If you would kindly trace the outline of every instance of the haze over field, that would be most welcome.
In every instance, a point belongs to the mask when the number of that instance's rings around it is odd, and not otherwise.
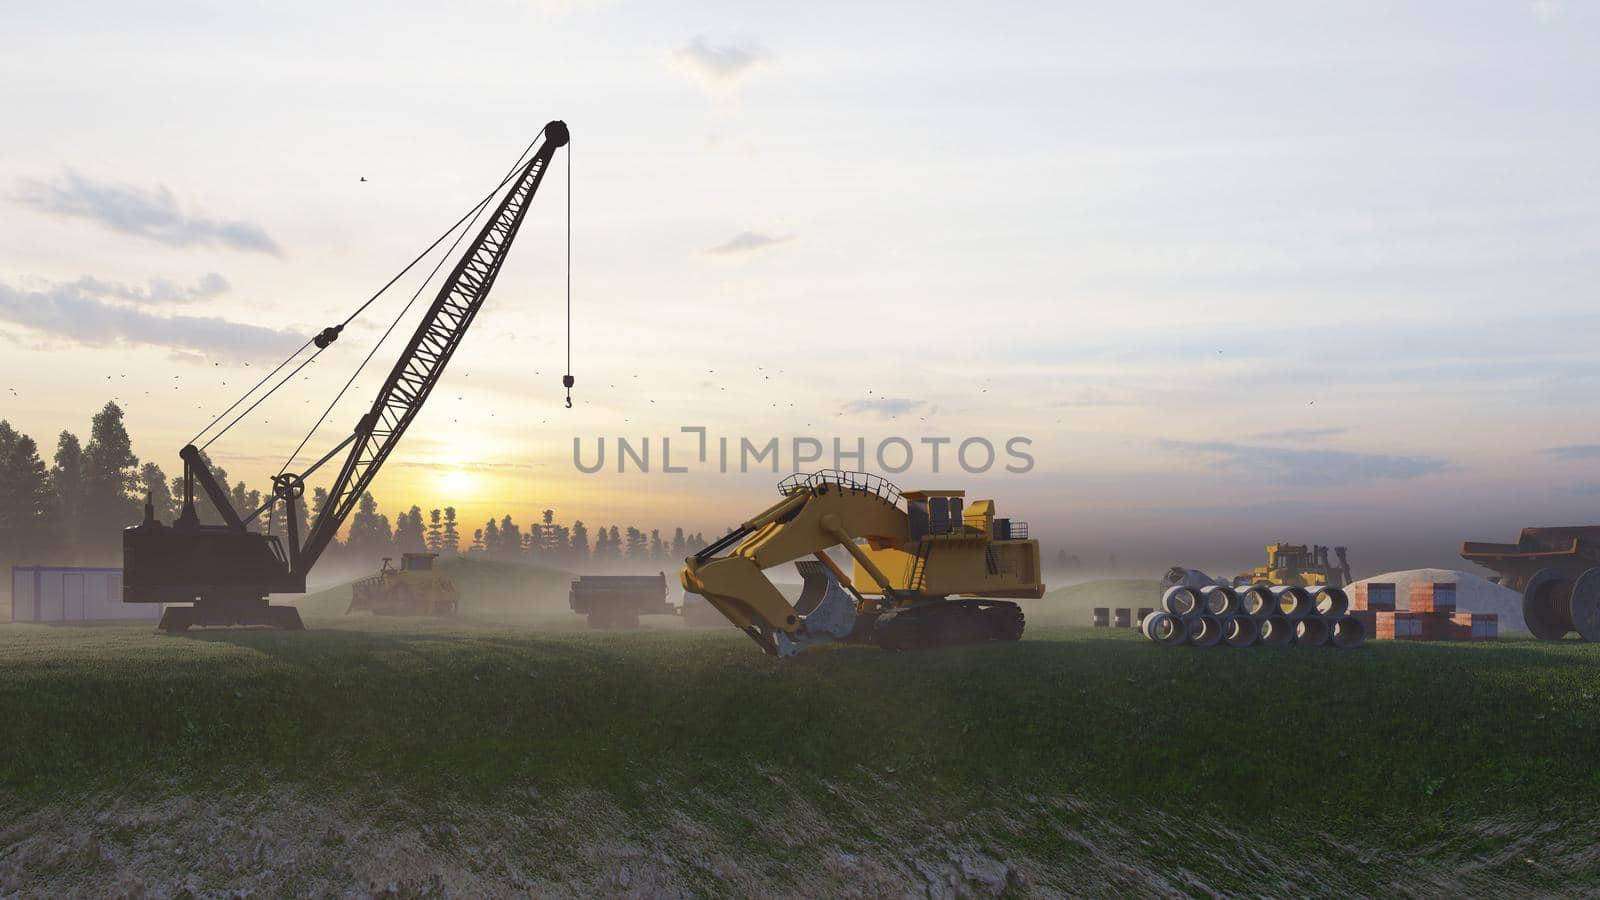
[[[690,425],[722,438],[779,439],[785,475],[796,435],[867,446],[901,435],[919,450],[902,487],[966,486],[1084,560],[1222,566],[1256,562],[1269,539],[1350,544],[1358,571],[1449,565],[1460,539],[1511,540],[1518,525],[1594,522],[1600,444],[1591,413],[1600,240],[1599,9],[1579,2],[1264,4],[992,4],[948,9],[908,3],[767,5],[485,1],[459,4],[24,4],[8,10],[0,45],[0,100],[12,138],[0,166],[0,415],[49,450],[61,428],[80,431],[107,398],[125,406],[137,454],[176,472],[178,447],[307,335],[345,316],[497,179],[546,119],[572,126],[574,410],[562,409],[565,151],[557,160],[482,317],[374,490],[386,512],[454,503],[465,522],[556,507],[565,518],[720,532],[773,497],[771,467],[724,475],[688,457]],[[409,293],[382,303],[305,374],[209,451],[234,476],[264,487]],[[302,456],[313,459],[347,433],[399,349],[393,339]],[[923,437],[986,438],[1002,451],[994,470],[977,477],[946,461],[934,477]],[[652,441],[651,472],[615,472],[616,437]],[[610,466],[591,476],[573,466],[574,437],[591,453],[604,435]],[[1030,472],[1004,473],[1006,440],[1029,437]],[[683,475],[661,472],[661,437],[691,466]]]

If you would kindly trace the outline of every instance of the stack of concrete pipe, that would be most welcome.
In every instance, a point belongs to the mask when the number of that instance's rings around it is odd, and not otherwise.
[[[1169,588],[1163,595],[1159,608],[1145,616],[1139,626],[1146,637],[1160,646],[1228,647],[1275,646],[1329,646],[1343,649],[1361,646],[1368,634],[1361,620],[1348,614],[1348,597],[1342,589],[1327,587],[1210,586],[1190,587],[1181,585]]]

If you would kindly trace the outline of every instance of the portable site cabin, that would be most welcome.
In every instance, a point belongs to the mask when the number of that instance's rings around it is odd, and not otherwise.
[[[26,566],[13,566],[11,572],[11,621],[17,623],[62,623],[104,621],[156,621],[161,615],[160,604],[126,604],[122,602],[122,570],[117,568]]]

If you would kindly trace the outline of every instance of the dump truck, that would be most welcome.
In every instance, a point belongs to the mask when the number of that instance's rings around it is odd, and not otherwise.
[[[391,566],[392,558],[383,558],[379,574],[352,583],[352,601],[345,613],[366,612],[384,616],[447,616],[456,614],[459,609],[459,591],[451,579],[433,567],[438,553],[402,553],[401,565],[398,570]]]
[[[1586,641],[1600,641],[1600,526],[1523,527],[1515,544],[1464,541],[1460,556],[1497,573],[1496,581],[1505,587],[1523,592],[1523,614],[1529,631],[1541,640],[1559,640],[1575,630]]]
[[[599,629],[634,629],[640,627],[640,617],[644,615],[675,615],[678,611],[667,602],[666,576],[663,572],[653,576],[581,576],[570,584],[569,603],[574,613],[586,616],[589,627]]]
[[[873,643],[887,650],[1021,639],[1026,619],[1016,600],[1043,597],[1038,541],[1029,538],[1027,523],[998,516],[993,500],[966,502],[964,490],[902,490],[880,476],[832,469],[789,476],[778,485],[781,500],[686,560],[680,576],[685,592],[700,595],[770,655],[789,657],[808,647],[838,641]],[[763,571],[793,562],[804,583],[800,598],[791,604]],[[840,547],[855,564],[850,575],[828,553]]]

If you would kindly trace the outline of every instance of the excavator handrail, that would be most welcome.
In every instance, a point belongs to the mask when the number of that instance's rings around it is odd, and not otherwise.
[[[902,495],[898,487],[883,477],[871,473],[836,469],[825,469],[812,473],[796,473],[780,481],[778,487],[779,493],[786,496],[802,489],[811,489],[821,485],[832,484],[858,491],[875,495],[892,505],[898,505]]]

